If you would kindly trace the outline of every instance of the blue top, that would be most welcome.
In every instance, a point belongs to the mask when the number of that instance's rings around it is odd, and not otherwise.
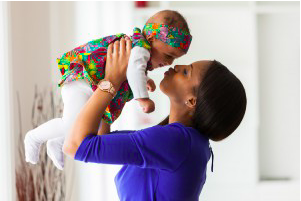
[[[206,171],[207,163],[211,156],[208,138],[201,134],[192,127],[187,127],[179,123],[174,123],[163,126],[158,125],[146,129],[135,131],[116,131],[109,135],[90,135],[85,138],[79,147],[75,155],[76,160],[88,162],[112,164],[122,164],[124,165],[115,178],[116,185],[118,194],[121,201],[151,201],[156,200],[163,201],[167,200],[180,201],[197,201],[206,179]]]

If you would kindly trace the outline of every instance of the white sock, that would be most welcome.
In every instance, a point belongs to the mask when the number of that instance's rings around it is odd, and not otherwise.
[[[47,154],[51,159],[56,167],[61,170],[63,170],[64,164],[64,155],[62,150],[63,146],[64,140],[65,137],[61,137],[53,139],[47,141]]]
[[[33,132],[32,130],[28,132],[27,133],[24,140],[25,154],[25,158],[26,162],[31,162],[29,163],[36,164],[38,162],[39,158],[39,154],[41,143],[34,138]]]
[[[36,128],[27,132],[27,133],[24,140],[25,150],[25,160],[30,163],[35,164],[38,162],[39,158],[40,147],[42,143],[43,143],[50,139],[54,139],[56,138],[64,135],[64,130],[63,123],[61,118],[54,118],[56,119],[49,120],[49,121],[42,124]]]

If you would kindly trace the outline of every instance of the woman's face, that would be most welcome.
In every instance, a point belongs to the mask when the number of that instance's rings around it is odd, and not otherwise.
[[[164,93],[172,100],[180,103],[184,103],[192,97],[196,97],[197,93],[197,89],[201,82],[201,80],[207,69],[211,61],[207,60],[201,60],[203,61],[198,61],[188,65],[177,65],[165,72],[164,77],[160,84],[160,90]]]

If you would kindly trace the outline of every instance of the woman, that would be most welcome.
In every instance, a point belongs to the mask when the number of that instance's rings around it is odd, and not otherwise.
[[[176,66],[168,70],[160,84],[160,90],[170,98],[170,115],[159,125],[137,131],[116,131],[109,135],[96,135],[98,130],[102,115],[106,107],[114,96],[114,90],[108,90],[112,85],[116,92],[126,79],[126,70],[131,47],[131,41],[122,39],[109,46],[106,68],[106,83],[102,83],[81,111],[64,145],[64,152],[77,160],[88,162],[115,164],[120,164],[124,165],[116,177],[115,181],[120,200],[179,200],[183,201],[198,200],[201,191],[206,179],[206,166],[211,154],[210,152],[209,139],[219,141],[229,136],[239,125],[244,115],[246,107],[246,94],[240,81],[225,67],[217,61],[200,61],[187,65]]]

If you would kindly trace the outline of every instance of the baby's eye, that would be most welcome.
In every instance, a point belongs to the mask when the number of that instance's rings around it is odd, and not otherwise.
[[[184,75],[187,75],[187,71],[188,70],[184,69]]]
[[[169,55],[165,55],[166,58],[168,59],[172,59],[173,57]]]

